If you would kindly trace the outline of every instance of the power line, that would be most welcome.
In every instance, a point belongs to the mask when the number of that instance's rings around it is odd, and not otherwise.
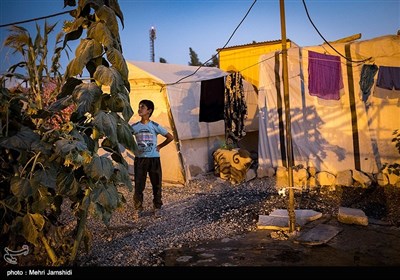
[[[314,28],[320,36],[325,42],[327,44],[338,54],[345,59],[350,62],[354,63],[358,63],[367,61],[371,59],[371,57],[363,60],[357,60],[359,61],[352,60],[347,57],[343,55],[332,46],[323,36],[317,28],[313,22],[308,12],[307,6],[306,5],[305,0],[302,0],[303,5],[305,9],[307,16],[310,22]]]
[[[16,25],[24,23],[26,23],[39,20],[45,19],[58,16],[64,14],[69,13],[75,10],[68,10],[70,11],[66,11],[50,15],[36,18],[21,21],[5,24],[0,25],[0,28],[9,26]]]
[[[173,83],[167,85],[173,85],[177,84],[181,81],[197,73],[199,69],[203,67],[203,66],[217,55],[221,52],[220,51],[224,49],[230,41],[232,38],[249,13],[254,5],[257,1],[258,0],[254,0],[254,1],[248,10],[245,15],[235,29],[231,35],[228,40],[225,44],[218,52],[205,62],[201,65],[192,73],[186,76],[185,76]]]

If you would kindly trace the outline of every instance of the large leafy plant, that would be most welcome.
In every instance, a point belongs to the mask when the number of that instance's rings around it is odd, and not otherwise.
[[[387,169],[388,174],[392,174],[392,173],[398,176],[400,176],[400,164],[396,162],[390,164],[389,163],[385,163],[382,168],[382,170]],[[398,129],[397,129],[392,132],[393,138],[392,137],[392,142],[395,143],[395,147],[399,153],[400,155],[400,130]]]
[[[114,211],[125,201],[118,188],[124,186],[132,190],[132,185],[121,149],[125,148],[133,150],[135,146],[128,121],[133,114],[129,98],[128,69],[123,56],[119,37],[117,15],[123,24],[123,15],[116,0],[80,0],[77,5],[74,0],[64,0],[64,6],[77,6],[71,13],[74,19],[64,24],[64,32],[58,36],[51,65],[47,65],[48,37],[56,25],[45,24],[43,35],[38,25],[36,38],[30,37],[29,32],[22,27],[14,26],[4,44],[22,55],[22,61],[14,65],[1,77],[0,94],[0,199],[1,243],[10,249],[16,250],[28,242],[34,246],[35,261],[40,264],[64,265],[73,263],[81,247],[81,240],[89,247],[91,234],[86,225],[88,215],[95,215],[108,224]],[[68,65],[64,75],[60,73],[59,60],[69,41],[79,39],[86,29],[86,38],[81,39],[73,58]],[[68,232],[59,217],[72,214],[76,227]],[[22,82],[15,86],[7,86],[11,78]],[[90,74],[88,78],[82,78],[85,71]],[[106,156],[101,150],[107,151],[110,156]],[[65,210],[65,205],[72,206]]]

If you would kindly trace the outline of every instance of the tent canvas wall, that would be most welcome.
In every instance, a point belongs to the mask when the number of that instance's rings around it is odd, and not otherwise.
[[[288,49],[289,94],[294,162],[295,166],[301,164],[305,167],[314,166],[320,171],[327,171],[335,174],[340,171],[349,170],[358,170],[368,173],[377,173],[384,163],[400,162],[399,154],[392,141],[394,129],[400,129],[400,90],[386,90],[376,86],[377,73],[368,99],[364,102],[359,82],[363,63],[374,64],[379,67],[383,66],[400,67],[400,35],[388,35],[368,40],[332,44],[336,50],[355,61],[360,61],[371,58],[364,62],[347,63],[344,58],[340,57],[343,82],[344,87],[339,100],[325,100],[309,94],[308,83],[308,57],[309,51],[333,55],[339,55],[327,45],[300,48],[296,47]],[[271,167],[286,166],[285,145],[285,110],[283,100],[282,57],[276,53],[271,53],[260,57],[260,77],[259,98],[260,118],[259,141],[259,168],[263,170]]]
[[[175,135],[178,141],[164,147],[161,151],[161,161],[164,181],[176,184],[182,184],[198,175],[211,171],[213,167],[213,161],[212,152],[221,147],[225,140],[224,120],[208,123],[199,121],[199,114],[201,81],[227,76],[228,73],[214,67],[203,67],[179,65],[174,64],[132,61],[127,61],[129,73],[129,80],[131,88],[130,95],[131,106],[135,113],[129,123],[137,122],[140,118],[136,113],[140,99],[151,99],[155,104],[155,109],[151,119],[162,125],[169,131]],[[258,121],[257,94],[250,83],[244,82],[246,101],[248,108],[248,116],[245,124],[247,131],[258,131]],[[133,157],[128,151],[126,157],[128,164],[133,165]],[[177,83],[181,79],[189,75],[190,76]],[[163,137],[159,136],[159,141],[163,141]]]

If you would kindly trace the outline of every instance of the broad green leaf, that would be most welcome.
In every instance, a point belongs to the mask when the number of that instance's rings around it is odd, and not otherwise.
[[[77,86],[73,92],[73,96],[78,104],[76,111],[78,118],[83,117],[88,111],[92,114],[96,113],[97,103],[100,99],[102,92],[100,88],[94,83],[84,83]]]
[[[83,17],[78,17],[80,18],[76,18],[73,22],[70,21],[66,23],[68,24],[64,24],[63,28],[63,32],[67,34],[66,35],[73,32],[73,31],[77,31],[80,28],[82,28],[82,26],[87,24],[87,19],[86,19]],[[80,37],[79,35],[78,39]]]
[[[5,148],[17,150],[30,150],[31,146],[34,142],[38,142],[40,139],[39,135],[33,132],[30,128],[23,126],[16,134],[8,138],[4,138],[0,140],[0,146]]]
[[[102,206],[103,205],[101,205],[97,203],[94,203],[90,205],[89,209],[89,213],[94,216],[99,218],[102,219],[102,217],[104,210]]]
[[[133,115],[134,113],[130,104],[129,93],[130,92],[126,92],[127,94],[122,93],[124,92],[119,92],[121,93],[118,93],[119,98],[121,98],[124,102],[124,108],[122,112],[122,113],[124,120],[128,122]]]
[[[114,48],[109,48],[106,53],[108,61],[112,64],[112,66],[116,68],[119,72],[121,75],[123,79],[128,79],[128,73],[129,73],[127,65],[125,60],[121,52],[118,50]]]
[[[101,65],[99,66],[98,66],[95,73],[94,72],[94,77],[97,81],[103,85],[106,85],[110,87],[110,92],[111,94],[115,94],[119,92],[125,93],[127,91],[126,89],[122,78],[121,75],[116,68],[112,67],[112,66],[108,68],[102,65]]]
[[[79,3],[78,2],[80,8],[83,9],[87,7],[87,5],[88,5],[96,10],[100,7],[105,4],[104,2],[106,1],[102,0],[80,0]]]
[[[111,158],[115,161],[120,163],[126,166],[128,166],[128,164],[122,155],[120,146],[121,147],[123,147],[119,144],[112,143],[106,139],[102,142],[102,148],[103,146],[103,145],[107,147],[111,147],[111,151],[110,149],[111,154]]]
[[[85,139],[86,134],[81,134],[78,130],[74,128],[74,130],[73,128],[70,132],[70,135],[76,139],[76,140],[80,141],[85,142],[86,137]]]
[[[75,76],[76,76],[82,73],[84,67],[85,67],[84,63],[77,58],[73,58],[67,66],[67,68],[65,74],[65,78],[69,78]]]
[[[111,142],[116,144],[117,142],[117,126],[118,118],[116,114],[117,113],[107,113],[103,111],[100,111],[95,115],[93,123],[95,127],[99,130],[99,132],[104,134]]]
[[[88,39],[82,39],[79,45],[76,50],[76,57],[68,64],[67,69],[65,74],[65,78],[69,78],[77,75],[82,73],[83,69],[90,60],[101,55],[102,53],[102,45],[94,40]]]
[[[18,176],[15,176],[11,178],[10,187],[11,185],[11,191],[20,201],[32,196],[32,188],[29,180],[25,178],[22,178]]]
[[[100,7],[95,11],[96,16],[106,24],[112,35],[117,36],[119,33],[118,23],[116,17],[115,12],[110,8],[105,5],[104,5]]]
[[[89,76],[92,77],[93,77],[96,70],[98,66],[103,65],[104,59],[103,57],[98,57],[89,61],[86,65],[86,69],[89,73]],[[108,65],[107,66],[108,68]]]
[[[118,148],[118,152],[115,152],[111,154],[111,158],[116,162],[120,163],[126,166],[128,166],[127,162],[126,161],[122,155],[119,149]]]
[[[68,32],[66,31],[67,33],[64,38],[63,50],[65,47],[68,42],[68,41],[75,40],[76,40],[81,37],[81,36],[83,32],[83,27],[81,26],[77,26],[75,30]],[[79,21],[77,24],[81,24]],[[81,19],[83,19],[82,17]],[[72,27],[74,27],[73,25]]]
[[[82,141],[72,140],[65,139],[61,139],[61,140],[56,141],[55,146],[55,150],[56,154],[59,154],[64,156],[71,152],[75,150],[79,152],[87,149],[86,143]]]
[[[114,77],[112,72],[109,67],[106,67],[102,65],[101,65],[99,66],[98,66],[94,75],[94,78],[103,85],[111,86],[111,85],[114,81]]]
[[[20,212],[21,210],[21,204],[19,199],[15,196],[8,196],[4,201],[8,208],[15,212]]]
[[[45,223],[45,219],[44,218],[41,214],[36,214],[38,213],[32,214],[28,213],[23,217],[22,224],[22,236],[28,241],[36,246],[40,245],[39,244],[39,240],[38,239],[43,228]]]
[[[58,94],[57,99],[59,99],[66,96],[72,95],[73,92],[76,86],[80,85],[82,82],[81,80],[71,77],[69,77],[66,81],[62,87],[61,92]]]
[[[103,206],[106,210],[111,211],[115,209],[118,205],[118,202],[119,194],[115,186],[110,184],[108,185],[102,185],[102,187],[95,189],[93,192],[92,202],[97,203]]]
[[[73,173],[71,172],[59,172],[57,176],[56,187],[56,192],[61,195],[64,195],[69,196],[74,195],[77,193],[79,184],[78,183],[75,178]]]
[[[43,213],[47,208],[48,210],[50,206],[53,202],[53,197],[49,196],[40,196],[38,199],[34,200],[31,206],[31,211],[37,213]]]
[[[87,174],[89,176],[95,180],[96,181],[97,181],[102,178],[106,178],[108,181],[112,175],[114,171],[113,167],[112,162],[109,158],[105,157],[94,156],[92,159],[91,163],[84,165],[84,170]]]
[[[76,0],[64,0],[64,5],[63,9],[64,8],[68,6],[74,6],[72,7],[76,6]]]
[[[119,49],[119,42],[115,40],[108,27],[105,23],[99,21],[99,22],[92,23],[88,29],[87,34],[88,38],[92,39],[100,43],[107,49],[114,47],[118,49]]]
[[[106,151],[110,153],[114,153],[116,151],[114,150],[115,144],[110,141],[109,139],[105,138],[101,143],[101,148],[102,148]]]
[[[117,0],[109,0],[108,2],[109,7],[113,9],[116,15],[120,18],[123,29],[124,27],[124,21],[123,14],[121,10]]]
[[[53,145],[48,142],[40,141],[38,142],[36,142],[32,143],[31,147],[32,151],[35,151],[40,152],[45,155],[50,155],[53,153],[52,148],[53,150]]]
[[[104,95],[102,99],[102,108],[105,110],[110,110],[114,112],[122,112],[122,114],[123,118],[127,121],[129,121],[133,114],[133,111],[130,105],[129,99],[129,95],[122,93],[119,92],[115,94],[105,95]]]
[[[127,123],[119,120],[117,130],[118,142],[126,148],[133,152],[137,149],[137,145],[135,140],[132,134],[131,126]]]
[[[32,180],[40,185],[50,189],[54,189],[56,188],[56,184],[57,174],[58,170],[54,164],[51,164],[50,166],[45,169],[41,169],[36,171],[33,176]]]
[[[88,151],[92,153],[96,152],[98,149],[98,142],[93,140],[91,137],[85,134],[83,136],[85,144],[86,143]]]
[[[82,63],[86,65],[93,58],[101,56],[103,49],[102,45],[98,42],[94,40],[87,38],[85,39],[81,39],[80,43],[77,48],[75,54],[77,59],[78,59],[83,62]]]
[[[121,112],[123,111],[124,104],[122,99],[117,96],[118,95],[105,94],[102,98],[102,100],[101,109],[106,111]]]
[[[128,165],[123,156],[121,152],[120,146],[123,147],[119,144],[113,143],[107,138],[103,140],[101,144],[101,148],[110,153],[111,153],[111,157],[114,161],[122,164],[126,166],[128,166]]]
[[[122,184],[127,187],[129,191],[132,191],[133,187],[132,183],[132,179],[130,177],[128,170],[123,164],[118,163],[114,165],[115,170],[114,174],[112,178],[115,183],[118,184]]]
[[[48,106],[47,110],[51,112],[59,112],[66,108],[72,104],[73,104],[73,100],[72,96],[66,96],[64,97],[59,99],[54,102]]]
[[[120,196],[115,186],[113,185],[102,184],[98,184],[98,188],[92,191],[92,195],[93,209],[96,215],[100,216],[100,217],[106,225],[109,223],[112,213],[120,204],[119,202]]]
[[[96,203],[94,207],[95,211],[95,215],[101,219],[105,225],[109,225],[111,218],[112,213],[106,209],[101,205],[97,203]]]

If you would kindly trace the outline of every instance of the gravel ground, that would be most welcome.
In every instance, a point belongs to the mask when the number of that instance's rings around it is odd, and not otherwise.
[[[114,214],[108,227],[95,218],[91,218],[88,224],[93,233],[93,245],[88,255],[83,253],[77,261],[83,266],[163,266],[162,259],[159,255],[166,249],[177,248],[208,240],[212,240],[234,235],[255,229],[259,212],[268,197],[276,195],[273,179],[265,180],[255,180],[239,185],[233,186],[211,174],[192,181],[186,187],[176,186],[167,186],[163,188],[163,209],[160,218],[156,218],[151,214],[152,204],[151,185],[146,186],[144,197],[145,214],[139,221],[133,221],[133,194],[124,188],[120,190],[126,198],[127,203],[122,210]]]
[[[279,195],[275,187],[275,178],[257,178],[248,182],[236,185],[231,185],[210,173],[190,182],[186,187],[176,186],[164,186],[163,191],[163,210],[160,218],[156,218],[151,214],[152,202],[152,194],[150,185],[145,188],[144,199],[145,215],[138,221],[133,221],[133,193],[124,188],[119,189],[128,202],[121,210],[114,213],[108,227],[96,218],[89,218],[88,225],[93,235],[91,250],[87,253],[82,251],[77,260],[79,266],[163,266],[163,252],[169,249],[193,246],[200,243],[234,236],[256,230],[259,215],[267,215],[274,209],[287,208],[288,196]],[[338,187],[334,188],[320,187],[309,190],[295,191],[295,208],[312,209],[326,214],[337,215],[338,206],[358,208],[363,210],[368,216],[400,227],[399,189],[392,187],[379,187],[364,189],[357,187]]]

